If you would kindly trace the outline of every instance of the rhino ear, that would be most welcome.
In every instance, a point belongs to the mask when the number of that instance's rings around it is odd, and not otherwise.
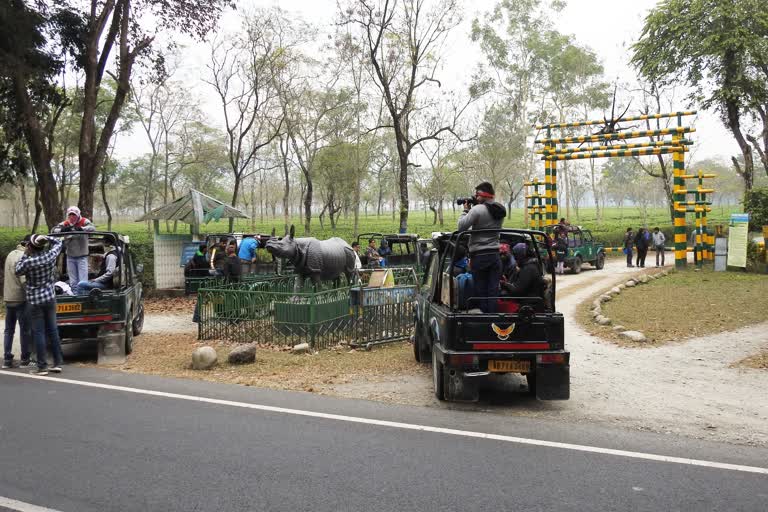
[[[289,233],[289,238],[292,239],[294,238],[295,234],[295,226],[293,225],[291,225]]]

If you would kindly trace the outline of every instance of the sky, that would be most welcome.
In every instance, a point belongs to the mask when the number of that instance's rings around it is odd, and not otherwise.
[[[573,35],[579,44],[590,47],[598,56],[604,67],[608,81],[634,82],[635,73],[629,64],[630,46],[639,36],[645,15],[657,2],[653,0],[620,0],[608,3],[603,0],[569,0],[568,5],[554,21],[559,31]],[[471,19],[493,8],[497,0],[462,0],[465,20],[452,34],[445,47],[444,70],[439,74],[445,87],[451,89],[465,87],[472,70],[482,59],[479,48],[468,39]],[[200,100],[202,109],[211,124],[221,124],[222,116],[211,86],[200,79],[207,74],[206,64],[209,53],[206,45],[192,44],[182,53],[181,66],[175,78],[181,79]],[[689,157],[697,160],[714,157],[728,158],[733,154],[738,154],[738,146],[717,116],[713,113],[700,111],[696,118],[688,118],[697,130],[691,137],[695,143]],[[238,10],[279,5],[283,9],[293,13],[318,26],[328,27],[332,25],[336,11],[336,0],[238,0]],[[117,142],[116,157],[123,159],[136,157],[148,151],[149,147],[142,132],[138,129],[131,135],[122,136]],[[237,13],[229,13],[221,20],[220,31],[235,31],[239,25]],[[685,96],[685,91],[681,89],[675,110],[687,110],[690,106]],[[628,115],[638,112],[631,108]]]

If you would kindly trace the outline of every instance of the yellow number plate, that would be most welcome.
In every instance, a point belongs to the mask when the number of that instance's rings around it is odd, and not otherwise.
[[[530,361],[514,360],[505,360],[501,361],[497,360],[490,360],[488,363],[488,370],[491,372],[509,372],[526,373],[530,371]]]
[[[71,304],[57,304],[57,313],[78,313],[82,311],[82,304],[78,303],[73,303]]]

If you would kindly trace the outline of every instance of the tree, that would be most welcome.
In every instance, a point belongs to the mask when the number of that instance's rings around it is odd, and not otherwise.
[[[458,137],[455,130],[456,122],[467,107],[482,91],[475,89],[466,104],[454,108],[453,122],[428,133],[416,134],[412,128],[415,118],[419,112],[427,108],[424,104],[425,86],[441,84],[436,75],[439,68],[441,48],[448,34],[460,21],[458,0],[433,1],[423,0],[357,0],[346,9],[347,22],[360,28],[363,41],[370,59],[371,72],[388,111],[391,124],[386,126],[394,131],[399,164],[398,181],[400,205],[400,232],[406,232],[409,210],[408,180],[411,151],[425,141],[434,139],[442,133],[449,132]]]
[[[80,184],[79,205],[84,215],[91,216],[98,175],[106,159],[111,141],[128,94],[132,70],[139,57],[149,57],[154,38],[144,31],[146,26],[145,15],[151,13],[155,24],[154,31],[173,30],[202,38],[215,24],[223,8],[231,3],[227,0],[213,0],[206,2],[189,2],[185,0],[90,0],[74,7],[68,3],[39,0],[30,7],[21,0],[10,0],[0,10],[4,27],[14,26],[13,35],[3,40],[10,48],[3,52],[2,73],[15,104],[35,168],[48,225],[58,219],[54,181],[50,167],[53,128],[67,102],[66,97],[57,90],[55,77],[68,67],[82,77],[82,114],[78,148]],[[113,99],[107,108],[108,113],[103,123],[98,122],[99,95],[105,74],[111,75],[117,85]],[[113,63],[114,71],[107,70]]]
[[[56,76],[64,69],[64,61],[50,49],[51,34],[64,27],[75,29],[77,22],[70,23],[70,12],[62,8],[56,17],[46,11],[40,12],[28,6],[21,0],[11,0],[0,5],[0,26],[15,28],[4,32],[4,37],[0,38],[0,102],[2,102],[4,139],[13,146],[23,140],[35,173],[36,193],[36,205],[40,204],[47,225],[51,229],[61,218],[56,182],[51,164],[56,125],[69,102],[65,94],[55,83]]]
[[[223,109],[231,170],[234,180],[231,204],[236,206],[243,181],[252,173],[257,153],[271,144],[280,133],[283,120],[277,109],[278,94],[273,77],[274,61],[280,58],[280,49],[275,44],[271,17],[252,16],[244,19],[245,39],[217,40],[212,44],[209,68],[211,76],[208,82],[215,90]],[[230,219],[230,231],[234,225],[234,219]]]
[[[743,165],[733,156],[732,161],[748,190],[752,188],[754,181],[753,149],[744,130],[744,123],[751,117],[763,117],[763,139],[768,149],[767,115],[768,109],[768,56],[766,50],[768,35],[768,21],[763,0],[666,0],[653,9],[647,17],[641,37],[633,47],[632,61],[643,77],[662,86],[682,81],[693,89],[689,97],[692,102],[702,102],[703,107],[716,109],[740,148]]]

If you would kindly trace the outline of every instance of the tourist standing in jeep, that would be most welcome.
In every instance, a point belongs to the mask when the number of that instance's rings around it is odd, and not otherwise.
[[[480,300],[478,307],[485,313],[492,313],[496,311],[496,302],[487,299],[499,296],[499,285],[501,274],[501,262],[499,248],[499,233],[495,232],[470,235],[469,245],[470,267],[473,280],[474,293]],[[501,229],[506,213],[504,206],[494,201],[495,193],[493,185],[488,182],[482,182],[475,187],[475,198],[464,200],[464,211],[458,219],[458,231],[493,229]]]
[[[67,260],[67,271],[70,287],[75,294],[78,294],[77,286],[79,282],[88,280],[88,259],[89,253],[88,240],[88,236],[74,235],[65,238],[63,242]],[[67,209],[67,218],[53,228],[52,233],[64,233],[91,232],[95,231],[95,227],[89,219],[82,217],[79,208],[73,206]]]

